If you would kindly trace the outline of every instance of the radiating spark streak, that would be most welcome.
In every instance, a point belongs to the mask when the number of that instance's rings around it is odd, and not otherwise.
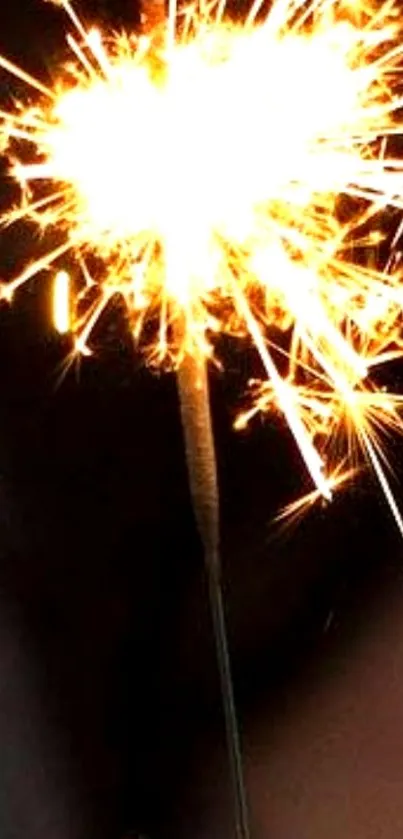
[[[103,47],[102,40],[100,33],[97,29],[92,29],[88,34],[87,43],[92,55],[96,58],[98,65],[107,79],[111,70],[107,55]]]
[[[216,20],[217,24],[221,24],[224,15],[226,4],[226,0],[218,0],[217,9],[215,17],[215,22]]]
[[[315,357],[322,369],[334,386],[337,392],[341,394],[350,394],[350,389],[347,378],[340,370],[336,368],[332,362],[328,360],[327,356],[322,353],[308,332],[301,332],[301,336],[307,348],[309,348],[314,359]],[[359,378],[361,379],[362,375],[360,374]]]
[[[177,0],[168,0],[168,5],[169,11],[168,15],[167,32],[167,48],[168,62],[170,55],[172,58],[172,53],[175,47],[176,35],[177,6]]]
[[[54,203],[62,200],[65,196],[65,190],[63,190],[46,196],[43,198],[35,202],[28,203],[9,212],[7,218],[3,221],[3,225],[6,226],[28,217],[33,217],[39,211],[44,209]]]
[[[35,89],[46,96],[48,98],[54,101],[57,99],[57,95],[51,89],[44,85],[36,78],[9,60],[4,56],[0,54],[0,66],[9,73],[24,82],[29,86]]]
[[[16,290],[41,272],[46,269],[73,247],[72,243],[68,241],[43,256],[30,265],[18,276],[11,282],[6,285],[1,285],[1,295],[10,300]]]
[[[403,519],[384,471],[381,466],[380,461],[373,444],[367,432],[362,428],[360,428],[359,432],[375,473],[377,477],[384,494],[384,496],[390,508],[396,524],[403,538]]]
[[[70,19],[74,27],[82,38],[84,42],[88,44],[88,33],[81,21],[79,17],[75,12],[71,3],[67,0],[55,0],[55,4],[61,6],[64,10]]]
[[[75,352],[84,355],[90,355],[91,352],[87,345],[90,336],[95,326],[110,300],[115,295],[115,289],[108,289],[104,294],[95,306],[94,306],[90,316],[87,320],[86,325],[75,340]]]
[[[315,505],[321,497],[320,491],[316,489],[293,501],[286,505],[277,515],[274,520],[276,522],[284,522],[288,527],[304,514],[306,510]],[[332,492],[351,481],[357,475],[357,469],[350,468],[343,471],[341,463],[336,469],[334,474],[329,476],[329,482]]]
[[[250,334],[258,351],[269,378],[272,383],[280,406],[299,447],[303,458],[314,481],[321,494],[329,500],[331,499],[331,491],[328,480],[323,476],[323,462],[317,451],[313,445],[305,427],[296,410],[291,389],[285,381],[281,378],[266,346],[261,331],[243,297],[234,285],[234,295],[237,299],[239,308],[245,319]]]
[[[29,125],[32,127],[38,127],[40,126],[45,127],[47,123],[44,123],[39,120],[34,120],[32,115],[33,114],[29,115],[25,112],[21,114],[12,114],[0,108],[0,118],[6,121],[16,124],[21,123],[24,125]]]
[[[14,127],[9,129],[9,137],[12,138],[24,140],[31,141],[33,135],[29,132],[16,127]]]
[[[80,65],[86,70],[90,78],[96,78],[97,76],[96,70],[86,56],[84,50],[80,46],[72,35],[68,34],[67,37],[67,42],[71,50],[75,56],[78,60]]]
[[[246,19],[246,26],[252,26],[259,12],[262,7],[264,0],[254,0],[254,1]],[[280,0],[275,6],[275,10],[280,11],[280,6],[285,4]],[[272,15],[274,14],[272,11]],[[222,11],[221,14],[222,17]],[[269,20],[270,23],[270,17]]]

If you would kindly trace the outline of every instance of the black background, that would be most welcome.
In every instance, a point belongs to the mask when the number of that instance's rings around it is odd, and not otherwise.
[[[201,553],[189,500],[174,376],[148,372],[126,334],[123,315],[115,308],[102,324],[92,357],[62,376],[69,344],[54,335],[49,322],[49,278],[42,276],[16,295],[12,307],[2,306],[0,313],[0,830],[1,839],[121,839],[129,830],[157,837],[231,836],[231,815],[222,717]],[[339,495],[330,509],[316,508],[296,529],[283,531],[271,524],[281,505],[310,487],[287,430],[271,419],[239,434],[231,430],[244,385],[257,364],[246,347],[221,347],[227,371],[211,373],[212,406],[218,451],[222,512],[222,540],[228,620],[254,836],[290,839],[398,837],[403,825],[400,789],[403,766],[403,742],[400,698],[403,691],[402,550],[397,531],[370,475]],[[49,78],[64,47],[65,23],[61,9],[34,0],[17,0],[0,6],[0,51],[42,78]],[[20,226],[1,234],[0,275],[8,280],[37,247],[32,232]],[[120,27],[136,25],[138,10],[130,0],[90,0],[82,5],[82,18]],[[396,475],[397,497],[402,469],[401,442],[391,439],[389,451]],[[0,72],[2,102],[23,87]],[[1,205],[9,200],[11,188],[3,171]],[[397,388],[402,377],[398,368],[392,374]]]

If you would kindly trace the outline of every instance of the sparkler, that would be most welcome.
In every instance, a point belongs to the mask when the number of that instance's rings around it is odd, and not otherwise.
[[[403,165],[391,146],[393,136],[401,136],[399,9],[395,4],[368,5],[362,0],[277,0],[261,25],[254,24],[261,3],[256,0],[243,26],[225,21],[223,4],[191,6],[177,14],[173,6],[165,31],[144,36],[108,35],[85,29],[68,0],[60,0],[77,30],[67,37],[73,56],[50,87],[1,56],[0,65],[27,83],[36,97],[1,113],[1,142],[12,163],[10,172],[21,188],[21,202],[2,219],[6,224],[22,217],[44,230],[54,230],[61,241],[1,287],[5,299],[42,270],[73,258],[82,271],[69,316],[76,352],[87,352],[94,325],[116,294],[124,299],[133,333],[151,364],[178,366],[186,356],[210,359],[219,352],[219,333],[252,340],[262,361],[263,383],[254,388],[255,404],[237,420],[241,426],[257,411],[277,410],[284,415],[319,494],[330,499],[335,455],[344,427],[348,453],[354,438],[375,468],[401,530],[402,522],[393,503],[384,467],[381,429],[399,428],[401,397],[372,383],[371,374],[381,375],[383,364],[402,354],[401,313],[400,226],[384,266],[368,267],[364,258],[382,239],[381,220],[387,209],[402,210]],[[86,260],[95,255],[98,262],[91,275]],[[351,202],[343,217],[339,196]]]
[[[192,494],[214,586],[218,584],[218,528],[216,472],[209,411],[206,364],[219,359],[220,333],[254,344],[263,369],[261,380],[250,385],[251,404],[236,421],[240,428],[258,412],[280,412],[294,438],[314,485],[307,503],[319,495],[330,500],[333,490],[354,472],[351,466],[360,451],[371,465],[402,535],[403,521],[389,483],[385,437],[389,431],[401,431],[402,394],[387,391],[381,379],[385,365],[403,354],[401,329],[403,293],[400,246],[403,200],[403,164],[395,147],[403,132],[401,78],[403,48],[398,3],[352,0],[275,0],[265,17],[261,12],[262,0],[255,0],[242,26],[225,18],[225,0],[197,2],[178,11],[173,1],[166,26],[157,20],[143,36],[87,31],[68,0],[59,0],[75,28],[67,38],[73,56],[50,86],[0,56],[0,66],[26,83],[34,98],[1,113],[0,142],[11,163],[11,173],[21,190],[21,203],[6,214],[4,224],[23,219],[57,236],[54,246],[1,286],[6,300],[34,276],[54,266],[75,275],[69,291],[65,274],[58,272],[54,293],[57,327],[74,334],[74,353],[89,353],[94,326],[117,294],[124,300],[133,335],[150,364],[177,369]],[[248,828],[240,806],[240,834]],[[394,215],[393,232],[384,230]]]

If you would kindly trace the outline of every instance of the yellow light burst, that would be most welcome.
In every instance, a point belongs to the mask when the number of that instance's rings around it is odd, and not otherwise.
[[[23,218],[42,229],[56,231],[59,241],[2,288],[8,300],[15,290],[44,269],[76,261],[82,276],[73,302],[65,275],[59,273],[55,291],[56,325],[75,334],[75,352],[87,352],[95,323],[116,293],[124,299],[133,335],[152,364],[178,364],[185,353],[208,359],[218,354],[220,333],[253,343],[262,362],[262,380],[252,388],[253,405],[237,421],[241,426],[257,411],[279,410],[295,438],[318,493],[327,498],[344,479],[334,458],[343,464],[354,440],[372,465],[402,533],[403,524],[387,479],[381,433],[386,429],[401,429],[399,414],[402,397],[374,384],[372,373],[402,354],[402,272],[400,266],[400,221],[394,221],[394,237],[386,231],[388,214],[403,208],[403,162],[395,151],[403,131],[399,82],[403,51],[397,3],[360,0],[275,0],[263,21],[257,0],[242,25],[226,19],[223,3],[200,3],[178,10],[172,5],[167,23],[144,36],[86,31],[68,0],[59,0],[75,29],[67,39],[72,55],[50,87],[0,56],[0,66],[26,82],[36,99],[1,112],[0,141],[21,192],[20,205],[5,215],[4,224]],[[90,274],[87,260],[97,263]]]

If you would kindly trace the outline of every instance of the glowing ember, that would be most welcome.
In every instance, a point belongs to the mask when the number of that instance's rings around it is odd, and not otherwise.
[[[35,90],[35,104],[21,104],[1,115],[0,139],[21,192],[21,205],[7,214],[4,223],[23,217],[44,229],[54,229],[61,239],[57,247],[3,287],[8,299],[16,288],[70,252],[80,267],[82,283],[68,312],[69,291],[65,275],[57,275],[55,326],[74,333],[76,351],[86,352],[94,324],[116,293],[124,299],[133,334],[140,344],[147,324],[146,356],[152,364],[179,363],[184,352],[209,358],[219,351],[219,333],[250,339],[260,356],[266,378],[252,386],[253,405],[237,421],[242,426],[256,411],[279,410],[284,416],[320,495],[330,498],[332,486],[343,482],[340,467],[355,439],[370,461],[402,532],[403,526],[383,468],[382,430],[402,428],[398,412],[403,398],[372,383],[371,372],[402,354],[401,319],[403,295],[398,228],[384,265],[370,268],[370,259],[383,238],[379,223],[388,208],[403,209],[403,163],[391,150],[402,130],[399,79],[403,50],[399,43],[399,8],[389,3],[375,7],[364,2],[276,0],[263,23],[255,23],[260,6],[256,2],[243,26],[226,21],[222,4],[186,7],[179,15],[173,7],[167,25],[144,37],[86,32],[67,0],[60,0],[76,29],[68,39],[73,59],[61,69],[58,81],[50,88],[0,57],[0,64]],[[90,274],[85,259],[95,256],[97,268]]]
[[[70,278],[66,271],[60,271],[55,275],[53,302],[53,314],[54,324],[57,330],[61,334],[69,333],[70,328],[70,323],[69,310],[70,310],[69,301]]]

